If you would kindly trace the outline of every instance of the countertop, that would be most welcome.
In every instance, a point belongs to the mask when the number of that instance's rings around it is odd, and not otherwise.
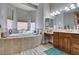
[[[53,34],[53,32],[59,32],[68,33],[79,34],[79,30],[55,30],[51,32],[46,32],[44,33]]]
[[[54,33],[52,32],[45,32],[43,33],[52,35]]]
[[[58,31],[53,31],[56,32],[61,32],[68,33],[79,34],[79,30],[60,30]]]
[[[5,38],[0,38],[1,39],[18,39],[31,37],[42,36],[39,34],[36,35],[36,34],[32,35],[26,35],[22,36],[24,35],[20,36],[9,36]]]

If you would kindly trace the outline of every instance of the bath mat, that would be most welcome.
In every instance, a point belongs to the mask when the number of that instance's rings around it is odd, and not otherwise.
[[[48,55],[66,55],[68,54],[64,52],[55,48],[51,48],[45,51],[44,52]]]

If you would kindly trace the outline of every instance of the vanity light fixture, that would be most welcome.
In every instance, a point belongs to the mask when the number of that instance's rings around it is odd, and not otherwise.
[[[60,14],[60,12],[58,11],[54,11],[56,12],[51,13],[51,16],[54,16]]]
[[[71,4],[70,7],[70,9],[75,9],[77,7],[73,4]]]
[[[65,7],[64,10],[69,11],[71,9],[69,7]]]
[[[62,9],[58,10],[61,12],[64,10]]]
[[[57,14],[54,12],[50,14],[52,15],[50,16],[55,16]]]
[[[56,15],[59,14],[61,13],[58,11],[56,11]]]
[[[55,15],[57,15],[57,13],[55,12],[52,13]]]
[[[55,16],[52,12],[51,15],[51,16]]]

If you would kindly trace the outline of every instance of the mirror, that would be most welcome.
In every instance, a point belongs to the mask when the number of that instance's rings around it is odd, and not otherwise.
[[[70,12],[72,13],[64,13],[64,29],[74,29],[75,24],[74,19],[75,21],[75,16],[74,12]]]
[[[53,29],[54,24],[52,23],[54,23],[53,20],[54,19],[49,18],[45,18],[45,31],[47,32],[51,32]]]
[[[75,12],[64,13],[64,19],[63,17],[64,23],[64,29],[75,29],[79,28],[78,24],[79,26],[79,11],[75,11]]]
[[[53,27],[53,19],[49,18],[45,18],[45,27]]]

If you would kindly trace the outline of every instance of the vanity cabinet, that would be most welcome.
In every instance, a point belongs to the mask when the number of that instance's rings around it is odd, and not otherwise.
[[[59,33],[59,49],[63,50],[64,51],[69,53],[70,51],[70,36],[71,38],[70,34],[64,33]]]
[[[53,43],[54,47],[64,51],[70,54],[79,54],[79,34],[71,33],[58,32],[54,32],[54,40],[53,38],[54,42]]]
[[[57,31],[55,34],[54,32],[53,39],[53,44],[55,48],[59,48],[59,33]]]
[[[71,46],[71,54],[78,54],[79,56],[79,34],[74,34],[72,35]]]

